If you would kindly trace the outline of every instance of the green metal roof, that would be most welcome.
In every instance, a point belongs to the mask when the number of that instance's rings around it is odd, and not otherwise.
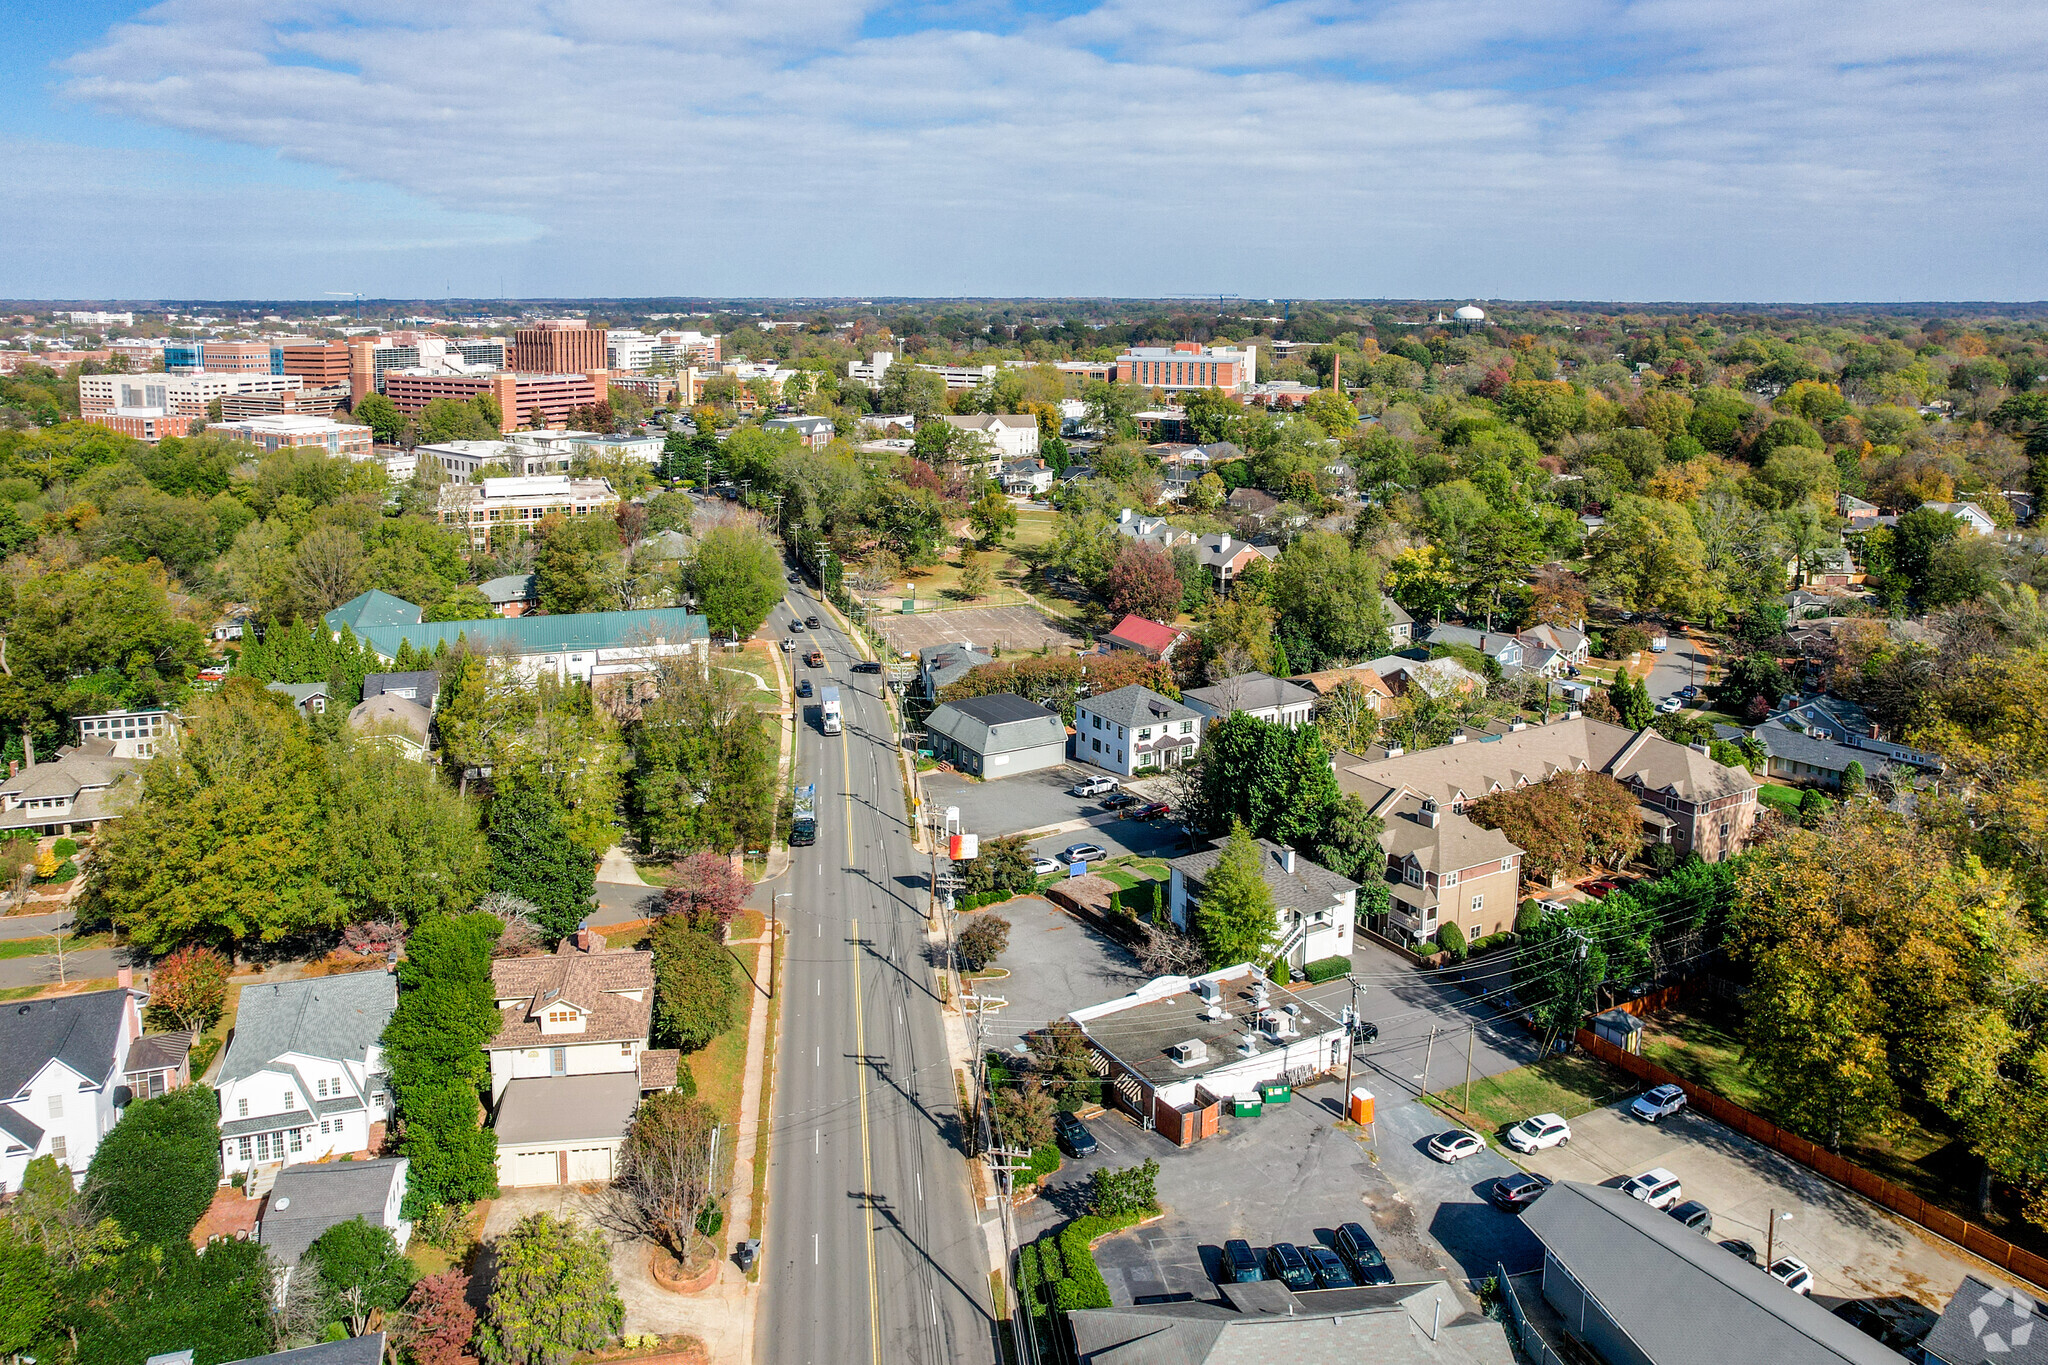
[[[360,636],[366,628],[413,625],[420,621],[422,608],[379,589],[370,589],[326,614],[324,620],[330,631],[338,631],[345,625]]]
[[[527,615],[522,617],[427,623],[410,623],[359,628],[356,633],[382,657],[395,658],[402,642],[410,641],[415,649],[431,652],[444,639],[452,648],[462,638],[479,649],[529,653],[628,647],[649,640],[663,640],[672,644],[709,638],[707,618],[678,608],[558,615]]]

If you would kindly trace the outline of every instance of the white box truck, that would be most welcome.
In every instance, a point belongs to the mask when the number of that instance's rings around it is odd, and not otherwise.
[[[822,731],[826,735],[836,735],[842,733],[842,713],[838,687],[829,685],[820,690]]]

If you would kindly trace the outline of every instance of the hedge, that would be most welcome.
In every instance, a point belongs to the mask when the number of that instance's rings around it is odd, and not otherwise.
[[[1062,1160],[1061,1153],[1055,1144],[1048,1143],[1033,1150],[1026,1171],[1027,1183],[1034,1183],[1047,1177],[1059,1170]]]
[[[1483,936],[1472,941],[1468,946],[1467,953],[1476,954],[1500,946],[1511,943],[1515,937],[1512,932],[1503,931],[1499,933]]]
[[[1135,1224],[1158,1213],[1156,1208],[1140,1213],[1110,1217],[1090,1214],[1076,1219],[1055,1232],[1047,1232],[1033,1245],[1038,1253],[1028,1272],[1048,1285],[1051,1307],[1063,1312],[1112,1307],[1112,1300],[1089,1243]]]
[[[1019,894],[1008,889],[970,894],[959,898],[956,904],[956,912],[963,914],[991,905],[1007,902]]]
[[[1305,979],[1311,983],[1319,983],[1343,976],[1352,970],[1352,963],[1349,958],[1341,955],[1323,958],[1306,963],[1301,970]]]

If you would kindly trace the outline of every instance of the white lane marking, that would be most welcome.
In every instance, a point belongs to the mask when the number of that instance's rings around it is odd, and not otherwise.
[[[923,1201],[921,1171],[915,1173],[918,1200]]]
[[[821,1045],[814,1048],[814,1067],[821,1065]]]
[[[821,996],[822,992],[822,980],[819,978],[814,980],[814,995]]]
[[[896,1013],[899,1025],[903,1024],[904,1018],[902,1006],[899,1003],[896,1007]]]
[[[821,1154],[821,1129],[814,1129],[814,1154]]]
[[[820,1264],[820,1234],[814,1231],[814,1265]]]
[[[936,1303],[935,1290],[928,1291],[929,1303],[932,1323],[935,1327],[939,1324],[939,1319],[936,1307]]]

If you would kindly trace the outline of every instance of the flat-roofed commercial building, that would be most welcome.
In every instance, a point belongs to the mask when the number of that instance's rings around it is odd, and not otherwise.
[[[442,487],[438,509],[440,523],[467,533],[473,549],[487,548],[494,539],[530,531],[551,513],[566,516],[609,515],[620,499],[604,479],[575,479],[565,476],[486,478],[481,484],[449,485]]]
[[[538,413],[541,425],[552,428],[566,427],[575,408],[594,406],[604,394],[596,375],[581,373],[536,373],[501,371],[473,372],[407,370],[387,372],[383,377],[383,392],[402,413],[417,413],[437,398],[466,402],[486,392],[497,400],[501,414],[501,429],[508,432],[530,424]]]
[[[282,348],[267,342],[198,341],[185,343],[171,342],[164,347],[164,357],[167,373],[186,374],[201,372],[275,374],[284,374]]]
[[[79,378],[81,419],[152,443],[167,435],[185,436],[206,421],[209,403],[245,395],[273,395],[283,399],[296,394],[305,382],[296,376],[249,373],[204,373],[186,374],[92,375]]]
[[[367,425],[337,422],[329,418],[290,414],[251,417],[236,421],[207,424],[207,431],[250,442],[267,451],[316,446],[332,455],[356,460],[367,459],[372,456],[373,432]]]
[[[289,344],[280,347],[282,373],[301,376],[309,387],[324,387],[348,383],[350,371],[350,358],[348,346],[342,342]]]
[[[1136,347],[1119,356],[1116,363],[1117,382],[1149,389],[1188,391],[1216,388],[1235,393],[1256,383],[1256,351],[1251,348],[1204,347],[1196,343],[1185,342],[1169,347]]]
[[[515,330],[510,366],[517,370],[539,372],[602,371],[609,368],[608,334],[605,328],[591,328],[581,319],[549,319]]]

